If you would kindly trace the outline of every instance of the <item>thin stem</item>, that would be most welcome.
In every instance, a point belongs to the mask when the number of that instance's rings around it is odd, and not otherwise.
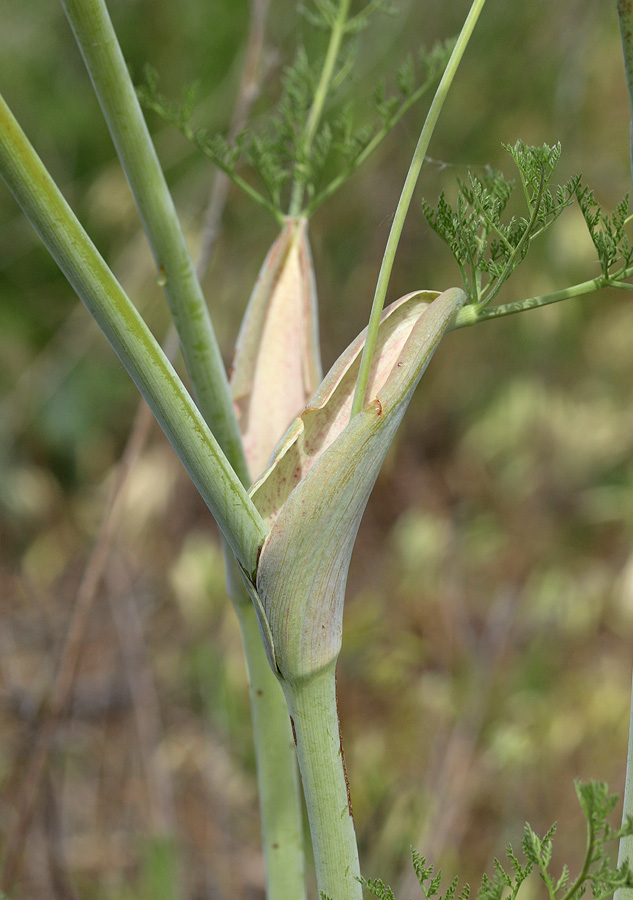
[[[631,173],[633,179],[633,4],[632,0],[617,0],[617,9],[619,21],[626,79],[631,111],[630,142],[630,155]]]
[[[340,735],[336,699],[335,668],[333,664],[315,676],[295,683],[282,682],[296,737],[298,758],[313,845],[318,891],[331,900],[362,900],[358,854]]]
[[[81,51],[138,208],[151,247],[180,340],[183,354],[200,410],[223,450],[231,461],[243,484],[248,484],[248,474],[223,362],[208,311],[172,200],[106,7],[104,0],[61,0]]]
[[[590,816],[587,821],[587,838],[585,859],[581,871],[571,886],[560,900],[571,900],[576,894],[586,880],[593,860],[595,841],[595,833],[592,819]]]
[[[630,156],[631,174],[633,179],[633,0],[617,0],[617,8],[619,20],[626,78],[631,114],[630,137]],[[623,804],[623,823],[628,817],[633,816],[633,691],[632,689],[630,722],[627,753],[624,799]],[[633,836],[626,836],[619,839],[618,868],[626,863],[633,866]],[[620,889],[614,893],[614,900],[622,900],[626,897],[631,898],[633,894],[632,890]]]
[[[591,293],[607,287],[622,289],[627,289],[632,286],[619,281],[621,279],[633,276],[633,267],[629,267],[613,277],[606,277],[602,275],[595,278],[546,295],[538,296],[507,304],[484,308],[477,308],[477,304],[471,304],[461,309],[457,314],[448,329],[449,331],[473,325],[486,320],[503,317]]]
[[[331,29],[329,42],[322,70],[303,133],[301,150],[304,157],[308,156],[321,118],[331,83],[342,40],[345,33],[348,14],[351,0],[340,0],[339,8]],[[289,217],[297,217],[300,212],[303,199],[304,186],[302,182],[295,178],[293,185],[289,210]]]
[[[303,847],[303,835],[296,753],[288,712],[281,689],[266,657],[253,604],[244,587],[230,552],[225,552],[227,579],[227,589],[237,613],[248,669],[261,822],[262,842],[266,871],[266,895],[269,900],[305,900],[305,873]]]
[[[473,0],[472,4],[457,41],[432,101],[416,147],[395,213],[379,273],[367,331],[367,337],[362,357],[351,413],[352,417],[361,411],[364,404],[373,353],[390,277],[398,245],[406,217],[425,156],[440,113],[458,67],[486,0]]]
[[[628,817],[633,817],[633,690],[632,688],[630,718],[624,794],[622,823],[625,823]],[[626,864],[633,867],[633,835],[620,837],[618,857],[618,869]],[[631,898],[633,893],[630,889],[620,888],[614,895],[614,900],[622,900],[626,897]]]
[[[80,298],[96,321],[149,405],[216,520],[237,558],[248,573],[255,574],[259,550],[267,533],[263,521],[193,401],[144,322],[73,213],[4,102],[0,96],[0,172],[17,201]]]

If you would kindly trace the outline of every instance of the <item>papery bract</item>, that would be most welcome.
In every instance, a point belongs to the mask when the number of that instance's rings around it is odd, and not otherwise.
[[[239,333],[230,378],[230,384],[251,478],[255,478],[263,471],[277,442],[314,393],[322,377],[318,342],[317,297],[307,230],[307,219],[288,219],[284,228],[272,246],[263,264],[246,310]]]
[[[365,335],[364,331],[333,366],[309,404],[278,445],[268,469],[251,489],[251,497],[270,529],[259,558],[256,581],[252,592],[271,665],[283,679],[290,682],[310,677],[334,663],[340,651],[344,594],[350,559],[362,514],[385,456],[414,391],[453,315],[465,303],[465,293],[457,288],[442,293],[420,292],[404,296],[383,312],[366,394],[368,401],[357,417],[349,418]]]

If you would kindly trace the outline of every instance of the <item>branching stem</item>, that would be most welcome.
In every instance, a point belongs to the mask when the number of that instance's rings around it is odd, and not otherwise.
[[[629,267],[612,276],[606,277],[602,275],[595,278],[546,295],[538,296],[507,304],[483,308],[477,308],[477,304],[470,304],[458,312],[448,330],[454,330],[473,325],[486,320],[503,317],[598,291],[604,288],[611,287],[623,290],[633,290],[633,286],[621,280],[633,276],[633,267]]]

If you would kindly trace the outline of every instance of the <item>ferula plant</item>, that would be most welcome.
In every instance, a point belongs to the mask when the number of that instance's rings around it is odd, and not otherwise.
[[[481,0],[445,3],[438,35],[433,2],[427,2],[428,36],[397,23],[399,11],[385,0],[312,0],[292,10],[294,50],[286,52],[288,5],[252,0],[235,109],[225,131],[202,124],[215,96],[185,81],[174,92],[169,65],[147,53],[131,65],[104,0],[61,0],[130,191],[153,259],[154,293],[161,287],[182,353],[182,367],[157,340],[135,301],[134,278],[119,278],[71,207],[63,177],[53,178],[33,112],[24,110],[25,128],[0,96],[0,173],[17,204],[102,332],[164,432],[218,527],[228,599],[241,639],[248,679],[264,876],[259,880],[268,900],[361,900],[364,894],[394,900],[394,890],[370,870],[387,846],[386,878],[400,877],[399,896],[468,900],[470,888],[457,878],[444,887],[434,861],[471,814],[473,838],[491,810],[476,810],[476,781],[485,778],[485,763],[474,764],[478,744],[500,782],[492,795],[500,804],[503,764],[516,786],[561,743],[584,778],[581,737],[607,748],[617,779],[626,775],[621,826],[608,821],[618,801],[602,781],[575,781],[587,834],[585,852],[569,866],[553,862],[554,827],[524,825],[521,854],[509,847],[478,889],[481,900],[508,900],[540,890],[551,900],[579,900],[589,887],[597,900],[633,891],[631,757],[619,759],[607,707],[621,724],[624,707],[603,684],[609,670],[588,656],[588,676],[570,707],[563,694],[566,651],[545,644],[563,632],[580,642],[588,627],[626,637],[626,612],[605,608],[607,562],[575,573],[546,562],[557,532],[538,517],[530,469],[550,462],[530,458],[530,439],[551,450],[550,491],[562,507],[573,505],[576,472],[611,452],[597,487],[583,496],[614,545],[613,521],[631,524],[632,494],[630,385],[617,385],[629,411],[614,420],[604,439],[590,414],[602,401],[585,379],[623,345],[629,372],[633,254],[626,172],[611,208],[601,206],[602,189],[567,171],[562,145],[537,124],[549,88],[567,115],[580,108],[569,81],[550,85],[543,59],[535,115],[523,134],[506,134],[495,166],[487,165],[472,137],[473,82],[482,77],[473,48],[504,71],[497,84],[501,94],[513,68],[536,75],[527,57],[509,51],[505,16],[524,5]],[[59,660],[32,720],[21,778],[6,779],[14,801],[5,817],[0,888],[8,897],[29,896],[26,849],[37,827],[38,795],[50,789],[49,763],[63,719],[74,709],[73,686],[98,586],[105,583],[128,677],[151,808],[159,811],[154,837],[174,838],[172,781],[158,757],[157,704],[140,621],[113,559],[129,471],[142,443],[140,414],[113,484],[94,553],[80,582]],[[389,720],[383,751],[359,736],[348,772],[343,748],[353,680],[351,661],[337,689],[337,665],[346,666],[345,601],[350,564],[363,514],[386,459],[389,473],[401,449],[392,447],[412,399],[429,393],[428,416],[445,380],[465,422],[453,466],[434,479],[431,461],[419,478],[413,453],[401,482],[417,512],[388,538],[396,569],[379,628],[372,625],[373,594],[387,577],[366,550],[365,612],[353,619],[351,649],[391,707],[409,710]],[[538,390],[534,378],[511,374],[525,349],[503,353],[484,328],[485,356],[502,391],[491,403],[479,396],[473,341],[448,332],[610,289],[600,302],[624,311],[605,339],[598,321],[583,334],[582,371],[557,370],[563,385],[586,385],[573,403]],[[195,262],[145,118],[161,140],[177,134],[177,152],[217,171]],[[198,897],[175,848],[167,840],[137,887],[85,892],[85,896]],[[620,25],[626,83],[633,98],[633,9],[622,1],[589,13],[590,3],[560,3],[579,48],[592,42],[569,24],[582,10],[592,28],[608,20],[607,54],[616,60],[615,26]],[[256,266],[237,258],[217,236],[229,183],[243,233],[267,217],[271,244]],[[425,827],[394,801],[386,766],[422,753],[435,760],[412,808]],[[537,371],[580,336],[579,307],[565,303],[573,325],[553,337],[565,314],[547,319],[529,353]],[[468,527],[474,482],[495,483],[511,508],[505,527]],[[211,256],[213,277],[223,269],[241,319],[229,367],[215,333],[224,305],[206,273]],[[488,717],[500,685],[516,680],[517,715],[503,726]],[[380,180],[396,144],[408,157],[397,202]],[[221,654],[201,677],[210,698],[227,690],[228,665]],[[354,271],[356,233],[371,241],[371,288]],[[433,248],[415,265],[394,265],[409,213],[408,243]],[[364,171],[364,209],[372,209],[374,235],[344,197]],[[54,896],[84,896],[57,861],[52,867]],[[243,896],[239,870],[219,887],[210,873],[205,896]],[[622,596],[631,597],[631,550],[619,530]],[[433,141],[441,147],[450,112],[459,159],[438,160]],[[229,32],[245,10],[217,1],[212,12]],[[327,314],[319,311],[320,265],[332,254]],[[564,247],[582,235],[594,267],[587,272]],[[551,727],[538,739],[528,728],[537,704],[547,707]],[[514,619],[522,623],[509,677],[504,671],[508,632]],[[1,645],[8,680],[16,669],[10,627]],[[194,3],[187,41],[217,40],[198,24]],[[484,613],[468,575],[498,597]],[[514,546],[507,570],[491,561],[505,539]],[[582,535],[560,532],[559,542],[585,555]],[[439,378],[422,379],[435,353],[441,358],[448,354]],[[371,732],[370,703],[360,704],[359,734]],[[71,97],[55,97],[55,116],[70,118]],[[359,652],[362,628],[372,627],[378,645]],[[530,280],[521,264],[529,257],[543,273]],[[427,482],[428,509],[422,510],[413,495]],[[443,665],[455,668],[452,689],[438,675]],[[584,724],[593,708],[603,714],[593,732]],[[343,335],[355,315],[362,329],[356,338]],[[333,220],[350,215],[344,241]],[[210,660],[209,635],[203,636],[201,659]],[[266,50],[275,43],[275,22],[282,61]],[[6,487],[2,499],[8,510],[17,495]],[[176,648],[180,666],[187,666],[187,648]],[[66,821],[50,803],[57,830]],[[27,31],[32,10],[18,11]],[[382,479],[385,516],[392,515]],[[401,43],[403,59],[388,68]],[[397,876],[405,856],[414,864]],[[616,864],[609,843],[620,842]],[[160,494],[156,479],[144,491]]]

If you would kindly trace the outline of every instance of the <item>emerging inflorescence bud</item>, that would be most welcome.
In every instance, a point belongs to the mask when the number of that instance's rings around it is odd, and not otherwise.
[[[262,266],[241,325],[230,375],[230,383],[249,471],[253,479],[262,473],[277,442],[314,393],[322,378],[318,338],[317,297],[307,230],[307,219],[288,219],[284,228],[272,246]]]
[[[456,288],[438,295],[434,292],[419,292],[405,296],[386,309],[382,317],[366,394],[368,401],[362,411],[350,421],[350,413],[365,335],[364,331],[337,360],[299,419],[295,420],[276,449],[269,467],[249,491],[270,530],[260,554],[255,585],[250,587],[270,663],[279,676],[290,684],[313,676],[336,662],[341,645],[344,592],[351,555],[362,514],[385,456],[414,391],[453,315],[460,309],[466,298],[464,292]]]

